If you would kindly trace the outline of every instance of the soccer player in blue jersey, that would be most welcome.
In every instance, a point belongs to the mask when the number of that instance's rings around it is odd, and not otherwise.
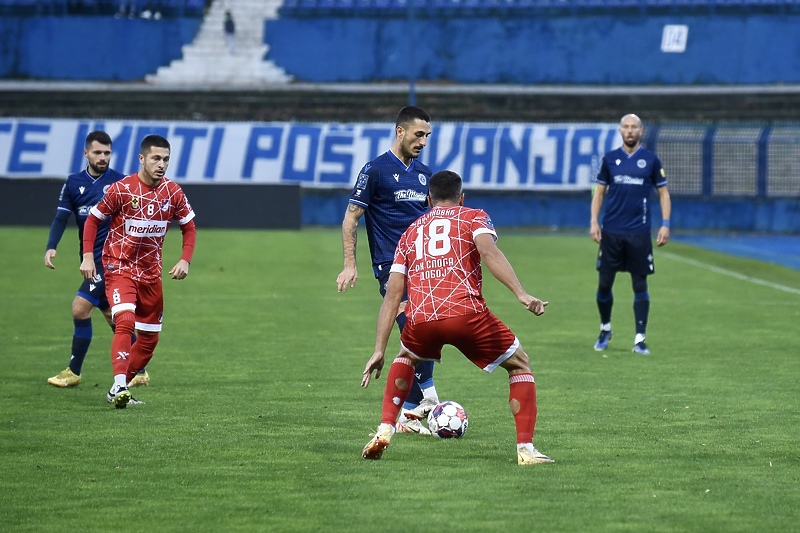
[[[386,287],[397,244],[404,231],[427,210],[428,181],[432,171],[418,160],[421,151],[426,145],[431,131],[429,114],[417,106],[405,106],[397,115],[395,126],[395,138],[389,150],[368,163],[361,169],[351,194],[342,225],[344,267],[337,279],[338,292],[342,292],[355,285],[358,278],[356,259],[357,231],[360,218],[365,215],[366,229],[374,274],[379,283],[379,291],[383,297],[386,293]],[[417,365],[412,389],[397,423],[397,430],[403,432],[430,435],[430,431],[420,422],[438,402],[433,376],[433,361]],[[404,293],[396,322],[401,332],[406,322],[404,310],[407,297]]]
[[[600,245],[597,262],[599,277],[596,299],[601,321],[601,330],[594,347],[598,352],[606,349],[612,337],[611,317],[614,300],[612,290],[617,271],[630,272],[634,297],[635,335],[632,352],[645,355],[650,353],[645,341],[650,305],[647,276],[655,272],[651,234],[652,209],[650,205],[653,189],[658,192],[662,219],[656,240],[659,247],[666,245],[670,236],[671,201],[667,186],[666,174],[658,157],[640,144],[644,131],[640,118],[632,113],[621,118],[619,131],[623,141],[623,146],[608,153],[603,157],[591,206],[591,238]],[[598,219],[605,201],[602,225]]]
[[[74,215],[78,229],[79,257],[85,222],[91,208],[100,201],[108,187],[126,176],[109,167],[112,150],[112,140],[106,132],[97,130],[88,134],[85,141],[84,155],[88,163],[87,168],[80,172],[69,175],[61,189],[57,210],[50,229],[44,263],[49,269],[56,269],[53,261],[57,254],[56,250],[66,228],[70,215]],[[109,304],[106,298],[101,257],[104,243],[109,229],[110,221],[106,221],[99,229],[94,248],[97,275],[95,279],[83,281],[72,302],[72,311],[74,327],[71,356],[68,367],[63,371],[47,380],[49,384],[58,387],[72,387],[80,384],[82,366],[93,336],[91,314],[98,307],[113,330],[113,324]],[[134,378],[129,386],[145,385],[149,383],[149,377],[145,370]]]

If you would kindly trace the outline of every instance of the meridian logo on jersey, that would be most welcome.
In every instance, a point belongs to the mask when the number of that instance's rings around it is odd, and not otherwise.
[[[169,221],[154,221],[132,220],[125,220],[125,230],[126,234],[136,236],[145,236],[149,237],[162,236],[166,235],[169,223]]]
[[[412,189],[408,189],[404,190],[400,190],[394,191],[394,197],[395,201],[416,201],[425,202],[427,198],[426,194],[421,192],[415,191]]]

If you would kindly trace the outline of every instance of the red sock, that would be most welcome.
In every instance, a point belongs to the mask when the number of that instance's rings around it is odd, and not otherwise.
[[[114,316],[114,333],[111,345],[111,362],[114,375],[125,374],[128,369],[131,347],[132,337],[135,330],[135,314],[131,311],[124,311]]]
[[[395,424],[402,406],[410,392],[410,387],[414,377],[414,366],[412,361],[406,357],[398,357],[393,362],[390,367],[384,392],[382,407],[382,416],[381,423]]]
[[[127,382],[130,382],[136,374],[146,366],[152,357],[159,338],[159,333],[145,332],[140,331],[136,342],[132,345],[130,358],[126,378]]]
[[[515,421],[517,440],[517,444],[526,443],[532,443],[537,416],[536,395],[536,388],[534,378],[531,373],[523,373],[510,376],[509,382],[510,386],[509,403]]]

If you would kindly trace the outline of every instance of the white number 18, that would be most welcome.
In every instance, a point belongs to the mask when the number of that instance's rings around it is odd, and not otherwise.
[[[417,257],[424,257],[423,242],[423,234],[425,227],[427,227],[429,240],[427,246],[427,255],[432,256],[439,256],[447,254],[451,249],[451,242],[449,234],[451,223],[449,219],[434,219],[426,226],[421,226],[417,228],[417,235],[414,242]]]

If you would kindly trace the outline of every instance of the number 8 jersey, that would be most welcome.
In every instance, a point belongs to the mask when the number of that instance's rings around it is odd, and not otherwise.
[[[156,187],[145,185],[136,173],[113,184],[99,203],[90,212],[102,221],[111,216],[111,225],[103,252],[103,263],[106,271],[122,273],[136,280],[148,282],[161,278],[162,266],[161,248],[171,220],[176,219],[181,226],[191,221],[195,215],[181,187],[176,183],[164,177]]]
[[[491,220],[486,211],[460,206],[437,206],[414,222],[403,234],[398,244],[391,271],[405,275],[407,279],[408,302],[406,306],[406,315],[413,324],[482,312],[486,309],[485,301],[481,295],[482,275],[480,256],[474,240],[477,235],[488,233],[498,239]]]

